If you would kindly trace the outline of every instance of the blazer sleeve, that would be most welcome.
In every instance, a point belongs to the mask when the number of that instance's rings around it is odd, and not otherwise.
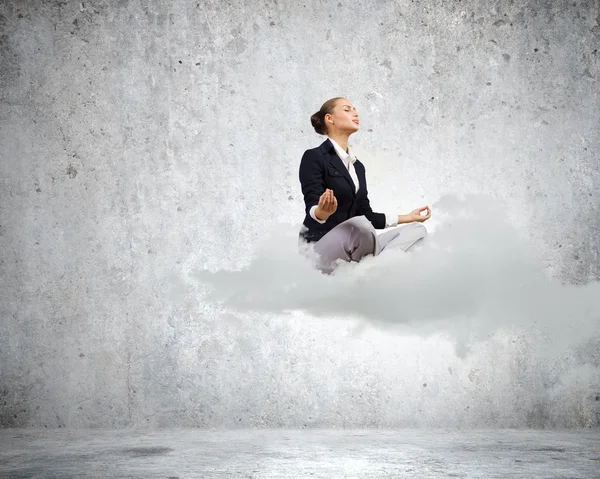
[[[310,216],[309,212],[312,206],[317,205],[321,196],[325,190],[324,175],[324,168],[322,159],[317,151],[311,150],[307,150],[302,157],[299,170],[299,177],[304,198],[306,214]]]
[[[366,171],[363,165],[364,191],[364,196],[362,197],[360,202],[357,206],[357,210],[356,215],[359,216],[364,215],[371,223],[375,229],[386,229],[386,218],[385,214],[381,213],[374,212],[370,206],[370,202],[368,198],[368,193],[366,177]]]

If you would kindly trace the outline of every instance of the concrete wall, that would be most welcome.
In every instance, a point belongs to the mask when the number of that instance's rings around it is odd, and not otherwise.
[[[505,200],[509,217],[539,253],[550,279],[582,285],[599,279],[600,191],[600,2],[375,1],[121,1],[43,2],[10,0],[0,3],[0,423],[2,427],[241,426],[439,426],[510,427],[598,426],[599,354],[595,338],[562,356],[543,360],[531,352],[538,338],[504,332],[479,343],[466,358],[459,356],[442,336],[395,335],[372,327],[355,335],[353,322],[303,316],[300,320],[249,313],[240,319],[206,298],[203,286],[186,280],[192,268],[229,269],[245,264],[265,228],[280,222],[296,229],[304,212],[296,171],[303,151],[322,141],[310,128],[309,117],[329,97],[345,94],[359,109],[363,126],[351,140],[367,164],[372,204],[405,212],[452,192],[489,194]]]

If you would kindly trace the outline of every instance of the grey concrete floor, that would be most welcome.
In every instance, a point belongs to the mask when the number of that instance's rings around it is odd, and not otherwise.
[[[196,478],[300,478],[304,477],[345,478],[600,478],[600,430],[571,431],[494,430],[480,431],[408,430],[238,430],[225,431],[181,429],[155,430],[40,430],[0,429],[0,476],[4,478]]]

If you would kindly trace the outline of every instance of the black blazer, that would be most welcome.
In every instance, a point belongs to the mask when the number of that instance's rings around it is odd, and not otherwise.
[[[305,204],[305,218],[299,236],[307,242],[316,242],[337,225],[352,217],[364,215],[376,229],[384,229],[386,225],[385,214],[372,212],[368,196],[365,169],[364,165],[358,160],[353,164],[359,181],[359,189],[355,194],[355,186],[347,169],[337,154],[332,142],[328,139],[318,147],[305,151],[302,157],[299,170],[299,177]],[[311,217],[309,212],[312,206],[317,205],[320,197],[328,187],[333,191],[338,203],[336,212],[329,217],[324,224],[320,224]]]

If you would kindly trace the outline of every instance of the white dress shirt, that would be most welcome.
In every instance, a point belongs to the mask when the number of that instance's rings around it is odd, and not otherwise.
[[[357,160],[356,156],[351,151],[348,146],[348,152],[345,151],[338,145],[336,141],[328,137],[335,149],[337,154],[344,166],[349,172],[355,187],[355,194],[359,188],[359,181],[355,169],[354,164]],[[393,213],[389,214],[385,213],[386,222],[386,226],[398,226],[398,215]],[[326,223],[326,220],[320,220],[316,217],[315,212],[318,204],[312,206],[309,212],[311,217],[320,224]]]

